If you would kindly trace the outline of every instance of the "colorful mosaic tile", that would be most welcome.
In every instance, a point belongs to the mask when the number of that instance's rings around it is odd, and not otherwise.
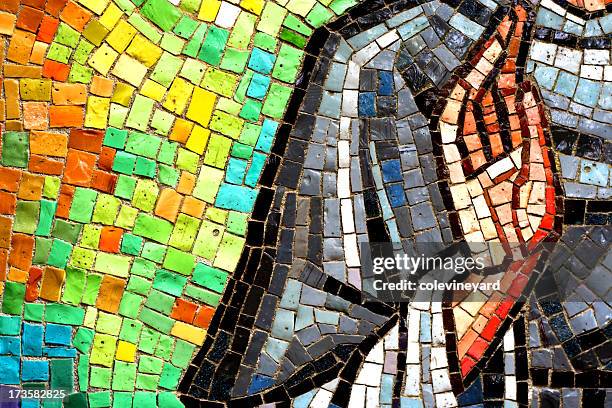
[[[336,407],[611,407],[612,154],[611,0],[565,1],[432,0],[2,0],[0,12],[0,407]],[[444,254],[458,243],[499,245],[501,252],[486,258],[502,271],[499,290],[475,290],[451,302],[434,298],[393,302],[370,297],[364,247],[387,242],[395,252]],[[491,283],[497,274],[470,276],[472,283]]]

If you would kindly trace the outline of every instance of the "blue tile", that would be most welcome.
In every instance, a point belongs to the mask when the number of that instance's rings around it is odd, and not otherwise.
[[[599,95],[601,91],[602,84],[598,82],[582,78],[579,81],[575,96],[575,101],[582,104],[587,106],[594,107],[599,99]]]
[[[371,92],[364,92],[359,94],[358,103],[358,111],[360,117],[372,117],[376,115],[375,104],[375,93]]]
[[[23,344],[23,355],[28,356],[42,356],[43,336],[43,326],[34,324],[24,323],[23,328],[22,342]]]
[[[222,183],[216,198],[215,205],[220,208],[234,210],[242,212],[249,212],[252,210],[258,190],[246,187]]]
[[[66,345],[71,345],[72,328],[69,326],[53,324],[46,324],[45,342],[49,344]]]
[[[391,206],[395,208],[406,204],[406,199],[403,188],[402,184],[392,184],[386,187],[387,192]]]
[[[22,363],[22,381],[47,381],[49,378],[49,361],[33,360],[24,360]]]
[[[273,67],[276,57],[272,54],[264,51],[258,48],[254,48],[251,54],[249,62],[248,67],[258,72],[265,74],[269,74]]]
[[[0,356],[0,384],[19,384],[20,381],[19,378],[20,358],[16,356]]]
[[[76,358],[77,353],[76,349],[72,348],[60,347],[43,347],[43,354],[46,356],[51,357],[74,358]]]
[[[19,337],[0,336],[0,355],[9,355],[20,356],[20,341]]]
[[[17,316],[0,316],[0,334],[5,335],[18,335],[20,331],[21,322],[21,318]]]
[[[230,158],[226,173],[226,182],[233,184],[238,184],[238,185],[242,184],[245,174],[247,166],[247,162],[246,161],[234,158]]]
[[[383,374],[381,380],[380,399],[380,403],[387,404],[391,404],[392,402],[394,382],[394,376],[389,374]]]
[[[457,400],[460,406],[463,406],[477,404],[483,402],[483,394],[481,381],[479,376],[475,381],[462,393],[458,396]]]
[[[24,399],[21,403],[21,408],[40,408],[40,403],[38,400],[28,399]]]
[[[383,162],[382,163],[382,170],[383,178],[384,182],[395,182],[402,181],[401,166],[399,160],[388,160]]]
[[[605,163],[600,163],[582,159],[581,167],[580,182],[582,183],[601,186],[602,187],[606,187],[608,182],[609,170],[609,166]]]
[[[578,77],[564,71],[561,71],[558,77],[557,83],[555,88],[555,92],[557,92],[565,96],[569,97],[573,97],[578,81]]]
[[[255,187],[258,181],[266,159],[266,155],[256,152],[253,155],[250,166],[245,178],[245,184],[251,187]]]
[[[400,403],[400,407],[403,408],[421,408],[423,407],[423,403],[420,399],[416,398],[401,397]]]
[[[274,380],[272,378],[258,374],[253,376],[253,377],[250,385],[248,389],[248,394],[252,394],[262,390],[268,388],[274,384]]]
[[[267,119],[265,119],[262,125],[261,131],[256,144],[255,149],[265,152],[270,152],[271,147],[273,139],[279,124],[277,122]]]
[[[393,94],[393,74],[389,71],[379,71],[379,82],[378,95],[389,96]]]
[[[267,93],[270,83],[270,77],[262,75],[258,73],[255,73],[252,78],[249,86],[247,90],[247,96],[258,99],[263,99]]]

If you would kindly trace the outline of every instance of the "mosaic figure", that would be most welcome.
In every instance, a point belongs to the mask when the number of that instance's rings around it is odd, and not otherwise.
[[[612,239],[612,82],[609,0],[523,2],[519,1],[306,0],[4,0],[0,6],[1,127],[0,184],[0,407],[273,407],[610,406]],[[459,242],[501,244],[507,255],[518,242],[530,250],[504,264],[500,291],[474,292],[457,302],[427,301],[385,302],[365,295],[362,249],[371,243],[390,243],[402,251],[439,253]],[[485,283],[493,276],[471,277]]]

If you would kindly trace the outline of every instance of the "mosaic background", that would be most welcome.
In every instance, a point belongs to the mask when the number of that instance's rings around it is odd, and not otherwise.
[[[0,7],[0,131],[0,407],[402,407],[611,407],[612,129],[611,1],[605,0],[548,0],[530,2],[490,0],[332,0],[2,0]],[[435,253],[458,241],[527,243],[534,255],[512,259],[503,274],[502,291],[469,293],[461,302],[384,303],[362,296],[361,244],[390,241],[408,253],[435,244]],[[15,390],[62,390],[65,399],[9,398]]]

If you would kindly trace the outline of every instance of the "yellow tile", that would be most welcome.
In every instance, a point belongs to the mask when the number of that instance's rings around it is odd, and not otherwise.
[[[316,2],[316,0],[290,0],[287,5],[286,8],[290,11],[298,15],[305,17],[310,11]]]
[[[201,155],[204,151],[206,147],[210,134],[210,130],[197,125],[196,125],[192,131],[188,140],[186,144],[186,148]]]
[[[120,104],[124,106],[128,106],[129,104],[135,88],[130,85],[120,82],[118,82],[115,88],[114,93],[112,97],[112,102]]]
[[[264,5],[264,0],[243,0],[240,4],[241,7],[254,13],[258,15],[260,15]]]
[[[197,345],[202,345],[204,341],[206,333],[206,330],[184,323],[185,322],[176,321],[170,334]]]
[[[216,0],[203,0],[200,9],[198,17],[201,20],[210,22],[214,21],[216,17],[222,1]]]
[[[116,337],[104,334],[96,333],[93,342],[93,346],[90,357],[90,363],[102,365],[108,367],[112,367],[113,361],[113,357],[115,353],[116,345]]]
[[[89,60],[89,65],[92,67],[104,76],[107,75],[111,67],[119,54],[114,50],[106,44],[102,44],[102,46],[96,50]]]
[[[148,67],[152,67],[159,59],[162,53],[162,49],[150,41],[142,35],[138,34],[130,44],[127,50],[127,54],[133,57]]]
[[[114,68],[113,69],[112,73],[118,77],[137,87],[139,87],[143,79],[147,72],[147,67],[142,64],[134,59],[130,57],[123,53],[119,58]]]
[[[101,24],[107,28],[107,29],[112,30],[119,20],[123,14],[122,10],[113,3],[111,3],[106,10],[99,20]]]
[[[154,81],[147,79],[144,83],[142,87],[140,92],[141,94],[157,101],[161,102],[167,90],[166,88]]]
[[[117,51],[121,53],[126,49],[132,39],[136,34],[137,30],[125,21],[121,20],[117,25],[106,38],[106,42]]]
[[[85,126],[100,129],[105,129],[107,125],[108,114],[110,109],[110,98],[103,98],[94,96],[90,96],[88,99],[86,116],[85,117]]]
[[[84,323],[83,324],[85,327],[94,328],[96,323],[97,315],[98,311],[96,307],[88,306],[85,313]]]
[[[136,345],[122,340],[121,339],[118,343],[116,354],[116,359],[121,361],[132,362],[135,360],[136,349]]]
[[[191,119],[205,127],[208,126],[216,100],[216,95],[199,87],[195,87],[190,104],[186,114],[187,118]]]
[[[184,80],[180,78],[175,78],[167,95],[163,105],[167,109],[180,115],[184,112],[190,95],[191,95],[194,86]]]
[[[107,5],[109,1],[110,0],[79,0],[80,5],[81,4],[90,10],[99,15],[103,12]]]

